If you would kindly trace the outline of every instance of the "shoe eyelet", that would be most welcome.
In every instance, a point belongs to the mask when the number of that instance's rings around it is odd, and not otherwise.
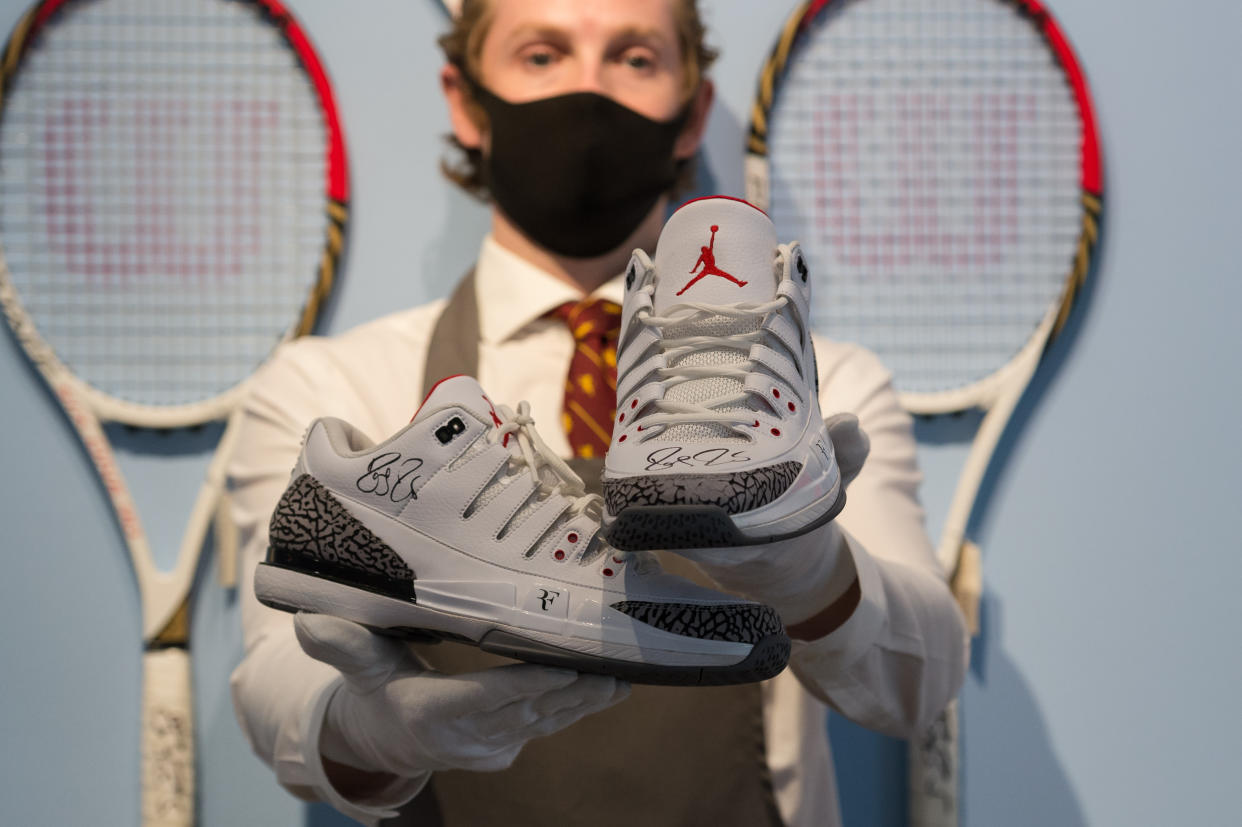
[[[623,564],[625,561],[616,557],[617,556],[613,556],[612,561],[617,564]]]
[[[795,412],[796,408],[795,403],[791,402],[788,403],[788,408],[790,412]]]
[[[627,435],[623,434],[618,438],[618,442],[623,442],[627,439]]]
[[[779,399],[780,397],[780,393],[779,389],[773,387],[772,391],[773,397]]]
[[[757,428],[761,426],[759,420],[755,420],[752,426],[751,427]]]
[[[566,554],[563,549],[556,549],[553,556],[556,560],[561,561],[565,560]]]
[[[638,399],[634,399],[631,403],[631,409],[636,408],[638,403]]]
[[[625,420],[625,414],[621,413],[618,418],[618,421],[623,423]]]
[[[644,430],[644,426],[639,426],[635,429],[640,432]]]
[[[602,572],[605,577],[613,577],[615,574],[614,570],[609,567],[605,567]]]
[[[771,435],[779,437],[781,434],[780,430],[776,428],[772,428],[771,431]]]
[[[579,535],[575,532],[570,532],[567,536],[567,541],[571,544],[576,544],[579,539]]]

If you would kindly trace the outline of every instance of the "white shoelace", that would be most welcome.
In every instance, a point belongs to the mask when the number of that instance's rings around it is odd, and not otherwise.
[[[603,515],[603,500],[599,495],[586,493],[583,481],[566,462],[549,449],[535,429],[528,402],[521,401],[516,413],[506,405],[496,406],[501,424],[487,433],[487,440],[492,443],[503,442],[506,436],[514,435],[518,450],[510,449],[514,470],[520,473],[523,468],[530,472],[537,486],[540,499],[557,492],[570,500],[570,507],[557,526],[584,514],[597,524]],[[659,569],[653,557],[644,552],[625,551],[606,546],[607,558],[618,564],[632,563],[639,573],[647,573]],[[546,465],[558,479],[554,484],[547,481],[539,471]]]
[[[570,518],[585,514],[598,518],[602,515],[602,498],[598,495],[586,493],[583,481],[564,461],[548,448],[535,429],[528,402],[521,401],[516,412],[504,405],[497,406],[501,423],[486,435],[490,443],[501,442],[511,435],[515,437],[517,451],[511,449],[511,467],[517,472],[528,470],[537,486],[540,499],[558,493],[570,500]],[[549,468],[557,479],[550,483],[540,471],[545,467]]]
[[[728,349],[749,352],[749,345],[763,341],[769,334],[763,328],[762,323],[769,313],[782,309],[790,301],[785,295],[768,302],[727,305],[712,305],[697,303],[682,303],[670,307],[663,316],[655,316],[644,308],[637,311],[634,318],[645,325],[660,329],[675,327],[715,317],[758,318],[759,322],[752,331],[727,335],[699,335],[660,339],[660,348],[668,364],[697,351],[713,349]],[[699,423],[719,424],[734,429],[751,421],[739,412],[719,409],[742,405],[752,397],[752,391],[740,390],[736,392],[691,403],[659,399],[651,403],[657,412],[643,417],[647,426]],[[732,378],[744,383],[757,364],[747,356],[735,363],[726,365],[678,366],[657,369],[664,391],[678,384],[698,379],[722,377]]]

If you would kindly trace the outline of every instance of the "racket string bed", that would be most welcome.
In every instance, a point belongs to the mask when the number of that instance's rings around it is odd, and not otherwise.
[[[112,396],[142,404],[185,404],[221,394],[251,372],[286,332],[316,275],[328,222],[323,210],[326,147],[322,114],[313,88],[276,28],[253,25],[254,9],[239,3],[119,1],[82,7],[51,39],[33,41],[10,91],[0,149],[0,230],[16,286],[39,329],[77,376]]]
[[[124,538],[141,595],[143,640],[142,817],[147,827],[189,827],[195,818],[195,759],[189,649],[189,595],[208,528],[214,520],[222,573],[232,571],[224,469],[238,439],[239,404],[251,374],[281,341],[309,332],[334,282],[347,215],[348,180],[343,140],[330,83],[307,37],[276,0],[38,0],[19,21],[4,48],[0,78],[0,304],[17,340],[66,412],[103,484]],[[174,429],[228,419],[189,516],[174,567],[163,571],[157,565],[104,424]]]
[[[824,285],[815,291],[814,327],[831,338],[861,343],[881,356],[908,411],[928,416],[980,408],[982,416],[945,519],[936,554],[973,633],[982,585],[980,550],[966,535],[977,495],[1001,436],[1051,342],[1061,332],[1091,268],[1104,192],[1098,139],[1088,85],[1068,41],[1040,0],[804,0],[788,18],[760,75],[747,144],[746,175],[748,197],[767,208],[782,235],[799,239]],[[910,817],[915,827],[956,827],[958,820],[957,708],[952,702],[929,731],[910,743]]]
[[[1079,115],[1072,91],[1038,31],[1004,4],[964,0],[848,2],[812,25],[799,48],[814,51],[814,59],[792,61],[776,102],[768,152],[781,161],[770,182],[771,212],[777,224],[829,258],[816,264],[831,275],[833,289],[819,293],[813,315],[817,328],[873,348],[891,366],[903,392],[932,392],[979,380],[1020,350],[1060,291],[1069,262],[1066,251],[1082,230]]]

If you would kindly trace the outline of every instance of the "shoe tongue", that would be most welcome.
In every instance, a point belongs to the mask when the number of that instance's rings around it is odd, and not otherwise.
[[[494,406],[477,381],[472,377],[464,375],[454,375],[441,380],[430,391],[411,421],[416,422],[434,415],[439,411],[454,406],[465,408],[481,420],[498,426],[499,422]]]
[[[764,212],[744,201],[719,196],[691,201],[676,211],[666,224],[659,241],[654,262],[658,278],[653,304],[655,316],[679,303],[690,302],[712,305],[770,302],[775,296],[777,284],[774,266],[777,244],[775,228]],[[748,360],[749,343],[743,339],[728,343],[729,338],[754,332],[762,322],[761,318],[710,315],[665,328],[665,337],[714,336],[721,343],[698,348],[668,360],[668,368],[738,366]],[[679,382],[669,388],[664,398],[670,402],[695,404],[743,393],[744,383],[734,376],[721,375]],[[745,440],[722,423],[699,422],[671,425],[655,440],[691,443]],[[723,414],[753,407],[753,401],[712,406]]]
[[[766,214],[746,201],[721,196],[692,200],[680,208],[668,220],[658,241],[654,263],[659,277],[653,302],[656,316],[675,304],[686,302],[709,304],[763,303],[774,298],[777,284],[773,264],[778,242],[774,226]]]

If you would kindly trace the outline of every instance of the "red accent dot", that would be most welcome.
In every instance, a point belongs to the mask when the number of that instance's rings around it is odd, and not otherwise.
[[[774,398],[780,398],[780,394],[779,389],[775,388],[774,387],[772,391]]]
[[[776,428],[772,428],[771,431],[772,435],[780,437],[780,430]]]
[[[795,405],[793,402],[789,402],[788,405],[788,409],[792,412],[796,411]]]
[[[578,542],[579,537],[577,533],[572,532],[568,534],[567,539],[569,543],[574,544]]]
[[[554,552],[554,556],[556,560],[563,560],[565,557],[565,553],[563,549],[558,549]]]
[[[637,399],[633,399],[631,403],[631,409],[636,408],[638,401]]]
[[[624,422],[625,420],[625,414],[623,413],[619,415],[619,417],[618,421],[620,422]]]
[[[607,577],[613,577],[614,573],[613,569],[609,568],[603,568],[603,575]]]
[[[627,439],[627,435],[622,434],[618,439],[618,442],[623,442]]]

